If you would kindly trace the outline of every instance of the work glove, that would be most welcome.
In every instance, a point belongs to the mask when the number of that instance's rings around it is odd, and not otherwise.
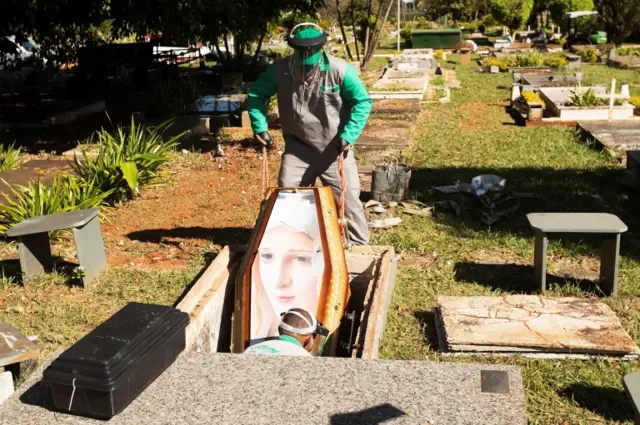
[[[270,135],[268,131],[264,131],[256,134],[256,139],[261,145],[265,145],[267,150],[270,150],[272,147],[272,141]]]
[[[338,154],[343,154],[344,158],[346,158],[351,145],[349,142],[344,139],[341,138],[338,147]]]

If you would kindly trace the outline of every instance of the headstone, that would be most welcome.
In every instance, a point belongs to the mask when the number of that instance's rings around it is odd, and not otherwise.
[[[444,75],[443,71],[440,66],[439,64],[438,64],[435,70],[435,73],[433,74],[441,76]]]
[[[628,99],[630,96],[629,84],[622,84],[621,87],[621,94],[623,98]]]
[[[607,59],[610,60],[614,60],[616,56],[615,47],[613,47],[608,50],[608,54]]]
[[[498,66],[491,66],[490,68],[490,72],[493,73],[500,73],[500,70]]]
[[[463,65],[470,65],[471,61],[471,54],[472,53],[468,52],[463,54],[460,56],[460,64]]]
[[[0,406],[13,394],[14,390],[14,385],[13,378],[11,372],[6,372],[0,373]]]

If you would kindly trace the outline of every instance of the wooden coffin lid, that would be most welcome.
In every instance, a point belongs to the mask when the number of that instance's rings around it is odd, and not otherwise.
[[[281,188],[271,189],[266,200],[264,201],[245,255],[235,282],[235,303],[234,310],[232,352],[241,353],[247,348],[250,340],[251,324],[251,271],[257,252],[279,192],[284,191],[310,192],[314,195],[325,265],[323,279],[319,296],[317,316],[318,320],[329,330],[331,335],[337,330],[343,317],[349,296],[349,280],[343,244],[341,237],[336,207],[331,187],[321,187],[319,188]],[[317,338],[314,352],[318,351],[321,338]]]

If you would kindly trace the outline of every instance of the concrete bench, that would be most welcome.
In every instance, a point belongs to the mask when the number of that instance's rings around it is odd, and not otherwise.
[[[530,225],[535,231],[535,251],[534,258],[535,280],[541,291],[546,290],[546,256],[548,239],[549,235],[558,234],[599,234],[603,236],[601,255],[600,284],[604,293],[613,296],[617,293],[617,273],[619,257],[620,234],[627,231],[627,227],[616,215],[601,213],[533,213],[527,215]]]
[[[30,218],[18,224],[6,232],[6,237],[18,237],[20,263],[23,275],[27,279],[39,273],[51,271],[53,267],[53,262],[50,245],[49,232],[59,230],[72,229],[76,247],[79,264],[84,270],[82,281],[84,288],[90,283],[106,265],[106,256],[98,219],[99,209],[88,209],[72,212],[55,214]]]
[[[635,372],[625,375],[623,379],[623,385],[630,401],[632,405],[634,413],[634,425],[640,425],[640,372]]]

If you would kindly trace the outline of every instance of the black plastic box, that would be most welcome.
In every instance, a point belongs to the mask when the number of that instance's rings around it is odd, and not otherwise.
[[[43,373],[43,380],[50,385],[54,404],[57,409],[85,416],[106,419],[113,417],[125,408],[172,363],[185,348],[185,327],[189,322],[188,314],[167,306],[134,303],[130,303],[68,349],[57,358]]]

